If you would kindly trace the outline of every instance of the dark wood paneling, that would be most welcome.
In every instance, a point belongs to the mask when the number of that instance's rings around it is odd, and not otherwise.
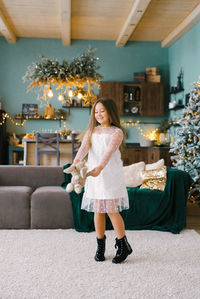
[[[124,166],[131,165],[129,164],[137,163],[141,161],[143,161],[147,164],[154,163],[163,158],[165,161],[165,165],[167,166],[171,166],[170,154],[168,150],[167,149],[157,148],[158,149],[150,148],[141,147],[137,148],[125,148],[125,149],[122,154],[122,158]]]
[[[142,95],[141,114],[143,116],[163,116],[164,114],[164,93],[163,84],[161,83],[143,82],[142,85]]]

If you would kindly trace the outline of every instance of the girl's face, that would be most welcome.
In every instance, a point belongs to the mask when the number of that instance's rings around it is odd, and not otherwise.
[[[95,109],[95,118],[98,123],[102,126],[110,126],[109,116],[107,111],[103,104],[99,102],[99,103],[96,104]]]

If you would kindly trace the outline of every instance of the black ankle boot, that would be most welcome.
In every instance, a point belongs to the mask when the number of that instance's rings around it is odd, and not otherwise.
[[[104,261],[105,259],[104,255],[105,253],[105,244],[106,236],[104,235],[105,236],[101,239],[97,238],[97,249],[95,257],[94,257],[96,261]]]
[[[113,258],[112,262],[118,264],[116,263],[120,263],[124,261],[127,257],[129,255],[132,253],[132,249],[130,245],[127,240],[126,236],[122,237],[124,238],[118,239],[116,237],[116,241],[115,248],[119,248],[117,250],[116,256]]]

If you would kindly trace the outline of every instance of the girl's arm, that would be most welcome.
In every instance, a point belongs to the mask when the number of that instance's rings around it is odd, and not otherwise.
[[[87,131],[84,136],[80,147],[74,159],[73,164],[75,164],[79,162],[84,159],[87,154],[88,154],[89,148],[89,132]]]
[[[123,132],[121,129],[117,129],[115,133],[114,133],[106,151],[101,160],[99,166],[95,167],[91,172],[91,175],[94,176],[98,176],[102,170],[106,165],[109,161],[112,155],[117,149],[120,145],[123,139]]]

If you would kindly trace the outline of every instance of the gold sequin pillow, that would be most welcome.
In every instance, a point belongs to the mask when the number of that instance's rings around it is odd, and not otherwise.
[[[142,189],[147,189],[163,191],[165,187],[166,184],[167,174],[166,166],[163,166],[163,167],[151,170],[145,170],[141,171],[142,185],[139,187]]]

